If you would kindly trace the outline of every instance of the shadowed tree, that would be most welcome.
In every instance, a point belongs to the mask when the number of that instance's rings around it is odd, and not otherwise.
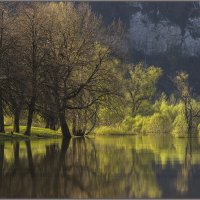
[[[49,28],[47,32],[48,38],[48,54],[45,67],[46,79],[44,83],[45,87],[49,90],[53,97],[53,103],[57,111],[63,136],[66,137],[72,137],[68,126],[67,111],[73,109],[86,109],[105,96],[115,93],[111,89],[115,82],[116,71],[112,67],[118,64],[112,57],[113,46],[118,42],[118,34],[120,27],[119,25],[116,29],[116,33],[111,36],[110,33],[112,32],[111,28],[107,30],[103,26],[101,19],[92,13],[90,9],[86,4],[82,4],[75,6],[71,3],[62,3],[56,4],[50,3],[46,13],[52,20],[49,24]],[[80,105],[77,99],[81,98],[84,99],[84,104]],[[114,29],[114,25],[110,26]]]
[[[14,119],[13,132],[20,132],[20,115],[24,110],[27,115],[27,124],[25,134],[30,136],[34,113],[39,114],[46,122],[46,126],[54,130],[60,126],[64,137],[71,137],[71,131],[69,128],[69,123],[73,123],[73,132],[77,135],[83,135],[89,133],[95,125],[97,113],[97,107],[109,96],[116,96],[118,92],[116,85],[118,81],[118,70],[120,63],[116,58],[119,54],[123,34],[122,27],[120,22],[113,22],[109,27],[105,27],[100,17],[93,13],[87,4],[62,3],[43,3],[32,2],[28,3],[20,3],[14,11],[3,4],[0,5],[0,83],[0,132],[4,132],[4,112],[7,111]],[[86,122],[82,119],[87,118]]]
[[[44,8],[43,4],[35,2],[28,4],[30,5],[23,4],[18,8],[17,13],[16,27],[20,27],[20,29],[16,30],[20,37],[20,46],[21,60],[21,64],[24,68],[27,78],[27,85],[29,93],[26,94],[26,99],[28,107],[28,114],[27,125],[25,133],[27,135],[31,135],[31,127],[34,113],[36,108],[36,104],[39,87],[41,75],[41,67],[45,54],[44,48],[46,40],[45,39],[45,34],[44,27],[47,20],[44,16]]]
[[[13,51],[17,51],[17,48],[14,48],[10,53],[8,57],[8,63],[6,66],[5,74],[6,78],[5,82],[6,86],[5,100],[6,109],[14,119],[13,126],[13,132],[19,133],[20,131],[20,117],[21,111],[25,108],[24,104],[25,104],[24,98],[25,100],[26,86],[26,80],[25,76],[26,76],[23,71],[23,67],[21,67],[19,62],[18,61],[20,57],[19,54]]]
[[[9,51],[13,46],[13,39],[11,35],[12,29],[13,19],[11,16],[11,9],[8,8],[4,2],[2,3],[1,1],[0,6],[0,132],[5,132],[4,127],[4,110],[3,105],[4,95],[6,90],[6,86],[5,81],[6,80],[5,71],[6,66],[8,63],[8,59]]]

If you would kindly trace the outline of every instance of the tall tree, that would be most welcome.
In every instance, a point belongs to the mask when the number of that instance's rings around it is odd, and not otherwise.
[[[16,42],[13,29],[15,21],[15,17],[13,13],[13,10],[9,3],[3,2],[4,3],[0,3],[0,132],[4,132],[4,119],[5,103],[7,102],[6,95],[9,91],[7,87],[8,76],[7,78],[7,76],[8,68],[12,60],[10,56],[12,53],[16,45],[15,40]]]
[[[14,119],[13,132],[15,132],[19,133],[20,129],[19,124],[21,111],[24,109],[25,100],[24,102],[25,97],[24,95],[26,92],[26,84],[27,78],[26,80],[26,75],[23,70],[23,66],[20,65],[20,56],[18,52],[17,43],[17,39],[14,35],[13,38],[13,43],[15,43],[7,56],[7,61],[5,65],[4,63],[5,71],[5,76],[6,78],[5,83],[6,87],[4,97],[5,95],[5,101],[6,111],[8,111]]]
[[[54,104],[57,110],[58,115],[62,132],[64,137],[71,137],[71,136],[68,124],[66,120],[67,115],[66,111],[73,109],[80,109],[87,108],[102,97],[112,93],[109,88],[110,83],[112,86],[115,73],[112,66],[117,63],[112,56],[112,49],[117,40],[117,35],[109,35],[112,29],[106,30],[103,26],[101,19],[92,13],[90,8],[85,4],[81,4],[76,6],[71,3],[61,3],[57,4],[51,3],[46,11],[47,15],[53,20],[49,24],[49,28],[47,32],[48,38],[48,45],[49,53],[46,62],[45,72],[48,76],[45,82],[46,86],[51,92],[54,98]],[[80,98],[81,95],[84,95],[84,104],[80,105],[75,99]]]
[[[134,69],[129,68],[129,72],[130,78],[127,80],[125,80],[125,85],[127,93],[127,98],[130,103],[130,105],[132,109],[132,116],[134,116],[141,105],[145,100],[150,101],[153,97],[155,93],[156,89],[156,84],[158,80],[162,73],[161,69],[156,67],[152,66],[146,68],[140,63],[133,68]]]
[[[27,85],[29,88],[29,93],[26,94],[27,96],[28,113],[27,126],[25,133],[27,135],[31,135],[31,129],[33,117],[36,108],[36,104],[38,92],[38,87],[39,89],[41,71],[40,71],[44,56],[45,56],[44,50],[45,42],[46,42],[45,37],[44,27],[47,20],[44,16],[44,11],[43,4],[38,4],[37,2],[33,2],[28,5],[22,4],[18,9],[17,27],[21,27],[20,28],[17,33],[20,35],[21,55],[22,64],[28,78]]]

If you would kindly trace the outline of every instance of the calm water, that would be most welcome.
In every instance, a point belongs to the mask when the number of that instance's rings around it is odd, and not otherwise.
[[[54,140],[25,141],[12,143],[10,142],[0,143],[0,198],[16,197],[21,198],[27,197],[44,198],[128,198],[148,198],[161,198],[196,197],[200,198],[200,140],[197,138],[190,141],[186,139],[178,139],[165,137],[111,136],[86,139],[71,139],[70,141]]]

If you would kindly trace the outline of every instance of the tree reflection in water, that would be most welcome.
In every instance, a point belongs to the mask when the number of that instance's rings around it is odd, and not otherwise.
[[[185,159],[183,164],[178,174],[176,188],[177,186],[177,191],[179,191],[181,193],[187,193],[189,189],[188,186],[189,180],[189,176],[191,168],[192,151],[192,143],[191,138],[188,138],[188,140],[185,150]]]
[[[199,165],[200,161],[198,154],[193,154],[192,147],[195,146],[195,151],[199,152],[198,143],[194,144],[190,139],[187,143],[177,140],[171,141],[159,140],[159,142],[154,140],[128,138],[112,138],[107,138],[74,138],[70,140],[59,140],[53,141],[49,140],[39,141],[30,141],[10,143],[0,143],[0,197],[12,197],[57,198],[141,198],[149,197],[154,198],[163,197],[166,185],[162,186],[158,179],[158,174],[174,168],[178,169],[175,176],[176,180],[174,185],[174,179],[170,179],[170,183],[173,187],[172,191],[177,190],[177,196],[187,194],[190,189],[189,185],[190,173],[194,164]],[[165,167],[167,162],[172,164],[166,168]],[[195,156],[195,163],[192,160],[192,156]],[[163,162],[163,158],[168,161]],[[160,164],[164,167],[159,168]],[[175,160],[178,165],[174,164]]]

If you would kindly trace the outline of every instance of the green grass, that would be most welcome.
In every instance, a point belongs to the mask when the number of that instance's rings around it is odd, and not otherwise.
[[[101,126],[97,128],[94,130],[95,135],[133,135],[133,133],[126,132],[119,127],[105,126]]]
[[[5,129],[6,133],[0,133],[0,140],[4,140],[21,139],[32,139],[45,138],[49,138],[62,137],[60,131],[54,131],[49,129],[38,127],[32,127],[31,132],[31,136],[28,136],[24,135],[24,134],[26,127],[24,126],[20,126],[20,133],[12,133],[13,126],[5,126]]]

